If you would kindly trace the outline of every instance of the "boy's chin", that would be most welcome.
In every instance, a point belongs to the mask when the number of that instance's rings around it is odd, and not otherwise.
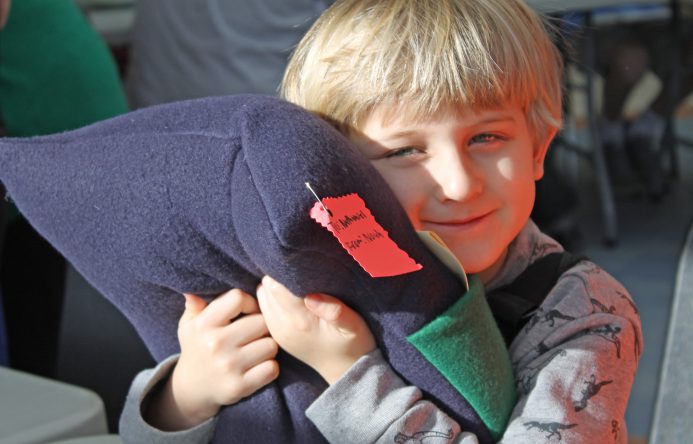
[[[498,274],[503,265],[508,248],[504,248],[496,254],[490,255],[488,250],[483,253],[477,253],[472,249],[467,249],[459,254],[453,248],[453,252],[463,266],[467,275],[477,274],[483,283],[487,283]]]

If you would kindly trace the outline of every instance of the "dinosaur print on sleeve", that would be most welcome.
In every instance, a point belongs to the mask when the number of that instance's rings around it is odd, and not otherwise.
[[[616,309],[613,305],[611,305],[607,308],[604,304],[597,300],[593,298],[589,298],[595,311],[599,310],[600,311],[604,313],[608,313],[611,314],[615,313]]]
[[[575,317],[562,313],[558,310],[554,309],[547,311],[541,307],[536,311],[537,312],[530,320],[525,327],[525,331],[527,331],[536,325],[544,323],[548,323],[549,327],[554,327],[557,319],[568,321],[575,320]]]
[[[584,335],[594,335],[599,337],[609,342],[613,343],[616,349],[616,354],[617,358],[621,359],[621,341],[619,336],[622,330],[620,326],[609,325],[605,325],[595,328],[591,329],[585,332]]]
[[[558,356],[565,357],[567,354],[566,350],[560,349],[554,352],[547,360],[533,366],[528,366],[524,368],[517,378],[517,386],[519,391],[525,394],[528,394],[535,379],[538,373],[555,358]]]
[[[562,436],[560,432],[562,430],[566,430],[571,429],[579,425],[577,424],[564,424],[556,422],[547,422],[545,423],[537,421],[532,421],[524,423],[524,425],[528,431],[536,428],[540,431],[547,432],[546,438],[550,439],[555,436],[557,437],[558,441],[562,441]]]
[[[611,431],[614,436],[614,441],[617,443],[620,430],[620,424],[618,420],[614,419],[611,422],[612,429]]]
[[[582,390],[582,398],[576,401],[573,401],[573,405],[576,412],[578,412],[586,408],[590,399],[598,394],[603,386],[610,384],[614,381],[612,380],[606,380],[599,382],[596,381],[596,377],[593,373],[590,379],[584,382],[586,385],[585,389]]]
[[[455,436],[451,428],[445,433],[434,431],[424,431],[418,432],[410,436],[400,433],[395,436],[394,441],[397,444],[424,444],[438,442],[447,442]]]

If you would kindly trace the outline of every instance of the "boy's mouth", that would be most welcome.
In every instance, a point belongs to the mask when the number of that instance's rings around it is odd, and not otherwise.
[[[480,225],[492,212],[489,212],[478,215],[476,215],[461,219],[443,220],[425,220],[421,222],[423,226],[432,230],[433,231],[458,230],[463,229],[471,229]]]

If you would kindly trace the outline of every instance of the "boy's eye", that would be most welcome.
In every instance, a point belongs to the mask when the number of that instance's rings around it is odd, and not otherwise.
[[[506,139],[496,134],[487,133],[483,133],[473,136],[470,140],[469,144],[486,144],[504,140]]]
[[[385,158],[390,158],[405,157],[414,155],[422,153],[421,149],[413,147],[405,147],[403,148],[393,149],[389,151],[385,156]]]

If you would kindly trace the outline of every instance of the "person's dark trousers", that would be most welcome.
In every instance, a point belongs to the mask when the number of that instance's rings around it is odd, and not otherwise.
[[[54,377],[64,291],[66,263],[63,257],[58,253],[20,216],[7,225],[4,242],[0,272],[0,280],[4,306],[10,367],[48,377]]]
[[[2,292],[0,288],[0,366],[7,366],[9,362],[8,358],[7,341],[6,330],[4,316],[3,301]],[[4,237],[5,209],[5,203],[0,200],[0,251],[1,253]],[[1,183],[0,186],[0,195],[4,195],[4,189]]]

